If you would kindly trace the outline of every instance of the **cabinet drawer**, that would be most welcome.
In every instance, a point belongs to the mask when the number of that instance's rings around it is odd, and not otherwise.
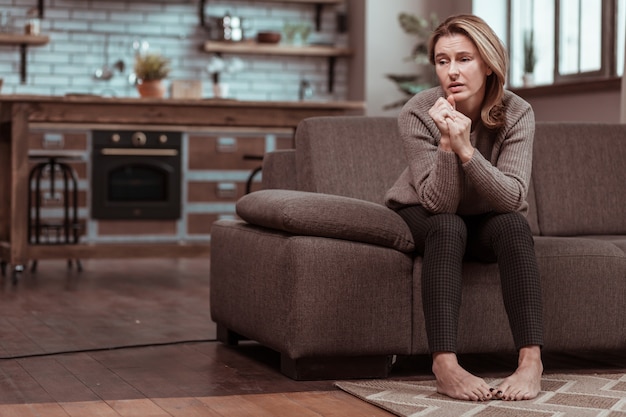
[[[235,202],[245,194],[246,185],[246,181],[209,181],[205,182],[195,181],[188,182],[188,202],[192,203],[203,202],[223,202],[230,201]],[[255,191],[261,189],[261,185],[260,181],[254,181],[251,187],[251,191]]]
[[[232,136],[228,135],[220,136],[203,136],[191,135],[189,138],[189,170],[204,170],[253,169],[260,166],[261,162],[257,160],[245,160],[244,156],[249,155],[262,156],[265,152],[266,147],[264,136]]]
[[[55,132],[31,131],[29,134],[29,149],[34,150],[87,150],[88,146],[88,140],[87,133],[79,132]]]

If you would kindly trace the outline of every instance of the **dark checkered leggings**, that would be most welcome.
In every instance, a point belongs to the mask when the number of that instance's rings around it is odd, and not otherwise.
[[[411,206],[397,211],[411,229],[418,254],[423,256],[422,275],[422,295],[427,335],[431,352],[456,352],[459,313],[462,289],[462,262],[464,258],[485,262],[498,262],[503,298],[515,344],[518,350],[522,347],[532,345],[543,345],[543,331],[540,280],[532,235],[526,219],[520,213],[491,213],[474,216],[461,216],[454,214],[432,214],[420,206]]]

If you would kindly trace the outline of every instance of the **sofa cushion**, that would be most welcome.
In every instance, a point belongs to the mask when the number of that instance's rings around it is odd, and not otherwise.
[[[626,203],[626,134],[626,125],[591,123],[545,123],[537,123],[535,136],[533,168],[532,174],[537,205],[537,217],[541,234],[547,236],[561,236],[613,234],[626,234],[626,218],[624,210]]]
[[[531,179],[527,196],[527,200],[529,205],[527,216],[527,220],[529,224],[531,231],[533,235],[540,235],[540,230],[537,217],[537,206],[533,183]]]
[[[318,117],[306,119],[299,124],[296,133],[296,156],[298,189],[304,191],[340,195],[383,204],[386,191],[391,187],[407,164],[397,126],[397,118],[393,117],[337,116],[333,117]]]
[[[602,241],[609,242],[621,249],[626,255],[626,235],[589,235],[585,236],[582,236],[582,238]]]
[[[626,257],[621,249],[609,240],[578,237],[542,237],[535,237],[535,247],[542,283],[545,329],[544,327],[545,347],[550,350],[623,349],[626,341],[623,330],[626,326]]]
[[[245,195],[237,202],[236,209],[238,216],[251,224],[288,232],[297,235],[317,236],[355,241],[389,247],[407,253],[412,252],[414,248],[413,239],[406,224],[398,214],[382,205],[352,198],[308,192],[276,189],[277,190],[262,190]]]

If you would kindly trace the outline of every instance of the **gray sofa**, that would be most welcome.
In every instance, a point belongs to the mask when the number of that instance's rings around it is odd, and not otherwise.
[[[221,341],[232,345],[243,339],[254,340],[280,353],[282,372],[295,379],[386,377],[392,355],[414,355],[428,353],[420,291],[421,257],[412,258],[413,243],[409,230],[397,214],[383,206],[383,196],[406,165],[394,118],[356,117],[330,117],[303,120],[297,129],[295,150],[277,151],[266,155],[263,165],[263,190],[246,195],[236,205],[239,220],[221,220],[214,223],[211,232],[211,313]],[[626,125],[567,123],[539,123],[536,128],[529,220],[533,232],[542,281],[545,323],[545,351],[598,350],[626,350]],[[464,288],[459,337],[459,353],[515,351],[500,291],[496,264],[468,263],[464,264]]]

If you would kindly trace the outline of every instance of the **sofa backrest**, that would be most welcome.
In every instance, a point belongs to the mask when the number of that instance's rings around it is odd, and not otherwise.
[[[537,219],[542,235],[555,236],[609,234],[626,234],[626,125],[621,124],[556,122],[537,123],[535,137],[533,163],[533,183],[536,201]]]
[[[356,198],[382,204],[386,192],[393,184],[407,165],[397,127],[397,118],[392,117],[343,116],[306,118],[298,126],[295,139],[296,143],[297,189],[304,191],[317,192]]]
[[[535,136],[532,179],[528,195],[529,207],[528,219],[534,234],[553,236],[605,234],[626,234],[626,125],[599,123],[537,122]],[[356,198],[382,204],[384,195],[407,165],[395,117],[336,116],[311,118],[301,122],[296,132],[295,171],[296,175],[294,188],[304,191],[325,193]]]

